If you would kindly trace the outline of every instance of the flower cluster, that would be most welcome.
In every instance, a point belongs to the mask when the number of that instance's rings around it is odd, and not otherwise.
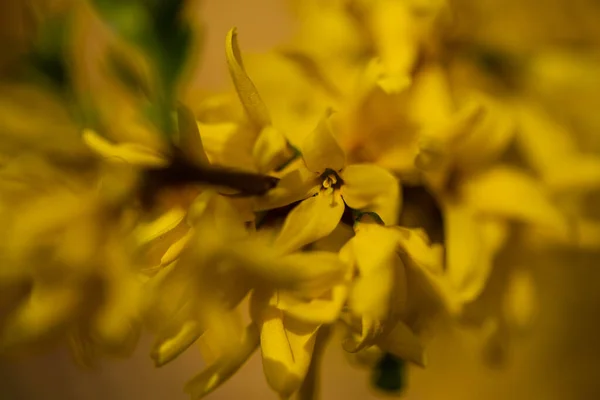
[[[535,310],[535,285],[527,261],[554,246],[596,251],[600,246],[600,223],[586,205],[600,184],[600,156],[582,151],[567,121],[578,120],[583,131],[595,122],[552,115],[553,100],[544,94],[547,85],[576,74],[592,73],[593,61],[547,52],[525,60],[507,53],[499,57],[509,65],[512,57],[527,64],[518,68],[492,68],[483,61],[485,38],[453,30],[455,13],[469,15],[461,1],[374,0],[292,1],[300,25],[291,41],[264,55],[247,56],[240,50],[235,27],[226,36],[224,52],[235,91],[182,98],[196,39],[189,17],[192,2],[94,1],[60,6],[63,20],[38,22],[60,32],[59,48],[31,46],[33,74],[4,80],[0,105],[0,207],[2,259],[0,266],[0,352],[16,352],[46,343],[66,342],[79,363],[90,364],[103,355],[129,355],[142,331],[156,337],[150,357],[161,367],[199,341],[207,366],[185,386],[192,398],[201,398],[221,386],[260,348],[266,381],[282,397],[313,398],[318,367],[326,343],[339,341],[344,350],[368,366],[391,360],[426,366],[425,344],[441,322],[477,326],[489,336],[484,352],[489,362],[500,362],[509,339],[530,323]]]

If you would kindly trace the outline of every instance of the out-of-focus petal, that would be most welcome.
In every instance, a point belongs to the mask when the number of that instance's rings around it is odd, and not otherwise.
[[[499,216],[556,230],[563,231],[567,229],[567,222],[550,200],[543,187],[533,178],[515,168],[501,165],[472,176],[469,180],[465,181],[460,190],[465,202],[470,205],[481,214]]]
[[[200,336],[203,331],[198,322],[190,320],[185,322],[173,336],[159,340],[155,345],[152,351],[151,356],[157,367],[165,365],[177,357],[193,344]]]
[[[82,135],[82,139],[90,148],[101,156],[115,162],[122,162],[147,167],[161,167],[166,166],[168,162],[165,157],[142,145],[132,143],[114,144],[101,137],[91,130],[85,129]]]
[[[463,206],[455,205],[446,207],[444,211],[445,220],[446,262],[446,274],[451,284],[465,303],[471,301],[481,294],[491,271],[493,256],[503,242],[507,233],[507,225],[495,220],[478,220],[475,216],[473,210]]]
[[[420,366],[424,367],[427,363],[424,347],[419,338],[412,332],[408,326],[401,321],[398,321],[392,330],[386,335],[379,340],[379,345],[383,350],[392,354],[404,360],[407,360]]]
[[[280,291],[277,304],[277,308],[285,312],[285,314],[304,322],[316,324],[321,324],[332,323],[336,321],[347,297],[348,291],[348,287],[347,283],[334,285],[327,297],[322,296],[315,299],[303,300],[295,295]]]
[[[138,224],[135,229],[134,234],[137,243],[144,244],[148,243],[158,238],[168,232],[174,229],[182,222],[187,212],[182,207],[175,207],[170,209],[159,217],[151,222]]]
[[[349,207],[363,211],[371,211],[376,213],[383,220],[386,225],[393,225],[397,223],[398,218],[401,205],[401,197],[399,183],[397,179],[388,171],[378,166],[371,164],[355,164],[345,168],[341,176],[344,181],[341,191],[342,196],[345,202]]]
[[[224,355],[202,372],[196,376],[186,384],[185,391],[194,399],[199,399],[209,394],[230,378],[248,360],[259,344],[259,332],[255,325],[250,325],[246,330],[240,342],[234,347],[238,350],[231,354]]]
[[[300,252],[282,256],[277,250],[251,242],[244,246],[239,246],[223,249],[223,254],[228,254],[235,259],[238,265],[253,276],[258,278],[263,282],[281,290],[289,290],[301,295],[320,295],[343,280],[349,266],[334,253],[317,251],[305,253]]]

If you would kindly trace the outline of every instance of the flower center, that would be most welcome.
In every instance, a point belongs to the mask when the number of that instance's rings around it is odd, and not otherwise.
[[[322,183],[322,189],[329,191],[337,190],[343,185],[343,181],[335,171],[330,169],[326,169],[321,175]]]

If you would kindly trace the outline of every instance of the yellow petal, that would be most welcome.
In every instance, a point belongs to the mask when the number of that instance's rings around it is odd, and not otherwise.
[[[293,157],[293,153],[287,143],[286,139],[280,131],[271,126],[267,126],[261,130],[254,145],[253,152],[253,157],[259,172],[266,173],[274,170],[283,165]]]
[[[240,100],[245,110],[250,121],[254,124],[256,128],[261,129],[267,126],[271,125],[271,119],[266,106],[260,96],[254,84],[245,71],[237,41],[237,32],[235,27],[228,32],[226,39],[226,57],[230,73],[232,79]]]
[[[351,239],[359,275],[354,279],[349,298],[349,305],[352,313],[369,319],[384,320],[388,315],[391,290],[394,284],[394,258],[397,257],[396,252],[397,240],[395,235],[384,227],[373,223],[358,223],[356,236]]]
[[[137,225],[133,233],[137,243],[142,244],[148,243],[158,238],[177,227],[183,220],[185,218],[186,212],[182,207],[173,207],[153,221],[146,223],[141,223]]]
[[[431,245],[425,232],[419,229],[412,229],[401,227],[392,228],[398,233],[397,237],[398,241],[398,248],[399,254],[404,254],[416,265],[429,271],[437,274],[442,272],[443,266],[443,248],[438,245]]]
[[[424,347],[418,337],[412,332],[408,326],[401,321],[398,321],[393,329],[379,341],[379,345],[383,350],[392,354],[404,360],[407,360],[425,368],[427,362]]]
[[[415,62],[419,44],[417,35],[415,31],[414,21],[409,8],[404,2],[386,1],[378,1],[371,12],[370,26],[373,30],[374,39],[376,47],[386,71],[386,75],[390,78],[400,80],[409,75]]]
[[[345,165],[345,153],[336,139],[333,134],[329,119],[331,112],[329,109],[325,115],[319,122],[315,130],[306,137],[301,148],[302,155],[307,168],[314,173],[321,174],[327,169],[338,171],[342,170]]]
[[[344,183],[341,189],[342,196],[346,204],[350,207],[358,210],[375,212],[382,219],[386,225],[393,225],[397,223],[398,218],[401,206],[401,198],[399,184],[398,180],[389,172],[382,168],[372,164],[356,164],[346,167],[341,175]]]
[[[286,399],[299,389],[307,373],[311,360],[317,332],[318,325],[304,323],[291,318],[284,317],[283,312],[273,307],[266,307],[261,314],[261,347],[264,373],[270,387]]]
[[[281,291],[279,293],[277,304],[277,308],[283,311],[286,315],[307,323],[320,324],[332,323],[336,321],[346,300],[348,291],[348,283],[336,284],[331,290],[331,293],[327,295],[328,298],[319,297],[315,299],[304,300],[293,294]]]
[[[163,255],[160,260],[160,265],[165,266],[177,260],[189,242],[195,232],[191,228],[185,235],[177,240],[170,246],[168,248]]]
[[[527,269],[517,269],[510,274],[507,289],[503,299],[503,314],[506,322],[516,329],[526,329],[531,325],[537,310],[537,302],[536,286],[531,271]]]
[[[532,104],[521,103],[514,109],[517,113],[519,126],[517,137],[517,143],[522,150],[523,154],[535,169],[543,175],[551,174],[556,170],[558,165],[563,166],[559,160],[563,160],[569,156],[577,153],[575,142],[571,133],[555,121],[540,108]]]
[[[485,286],[492,268],[493,259],[495,254],[504,242],[507,234],[507,227],[505,223],[495,220],[476,219],[472,210],[463,206],[453,206],[444,208],[444,216],[446,251],[446,267],[448,279],[464,302],[468,302],[477,298]]]
[[[306,199],[318,193],[321,183],[318,176],[303,166],[293,170],[282,177],[275,188],[269,191],[263,196],[255,198],[255,210],[259,211],[272,209],[282,207],[298,201]]]
[[[165,338],[160,340],[155,344],[150,357],[154,360],[156,366],[159,367],[168,363],[177,357],[193,344],[198,339],[202,333],[202,330],[197,321],[188,321],[183,324],[178,332],[171,337]]]
[[[544,176],[544,180],[547,186],[554,192],[566,192],[571,193],[579,191],[588,192],[597,189],[600,185],[600,157],[584,154],[573,154],[571,158],[565,158],[559,162],[555,163],[555,167]]]
[[[292,252],[298,250],[304,246],[329,235],[336,227],[340,221],[345,208],[344,203],[340,196],[335,192],[330,194],[323,190],[319,194],[303,201],[289,213],[277,238],[274,244],[282,253]]]
[[[255,143],[255,134],[250,130],[240,126],[239,124],[228,122],[220,123],[198,123],[200,133],[207,156],[211,164],[218,165],[224,165],[233,168],[238,168],[251,171],[255,170],[255,161],[252,154]]]
[[[331,327],[327,326],[322,326],[318,331],[313,352],[313,356],[309,368],[308,372],[304,380],[302,385],[297,394],[297,400],[312,400],[319,397],[318,395],[320,388],[321,365],[323,356],[324,356],[332,331]]]
[[[499,216],[556,230],[563,231],[567,229],[566,219],[562,216],[551,202],[543,187],[533,178],[515,168],[504,166],[498,166],[473,176],[463,184],[460,190],[466,203],[470,205],[481,214]]]
[[[380,320],[365,316],[360,319],[360,333],[358,334],[354,331],[350,331],[347,337],[343,340],[342,345],[346,352],[355,353],[374,345],[379,337],[382,333],[384,327]],[[355,330],[356,327],[352,326]]]
[[[246,330],[240,342],[236,344],[235,348],[238,349],[233,353],[222,356],[218,360],[188,382],[185,387],[185,391],[194,399],[199,399],[209,394],[230,378],[248,360],[259,344],[259,331],[254,325],[250,325]]]
[[[82,138],[88,147],[101,156],[116,162],[120,162],[147,167],[161,167],[166,166],[168,162],[165,157],[144,146],[132,143],[114,144],[109,142],[89,129],[85,129],[82,134]]]
[[[19,306],[7,319],[4,323],[2,334],[0,338],[0,348],[4,349],[15,346],[41,340],[63,327],[72,318],[76,317],[81,303],[80,292],[76,286],[53,286],[43,283],[38,283],[34,286],[28,299]]]
[[[187,157],[190,162],[200,165],[205,165],[209,164],[208,158],[205,152],[197,122],[195,117],[191,110],[184,105],[180,104],[178,107],[178,126],[179,136],[178,144],[180,149]]]
[[[282,256],[275,250],[259,246],[254,243],[249,243],[248,246],[231,246],[224,249],[223,255],[233,257],[241,268],[262,281],[274,287],[295,292],[299,294],[308,295],[316,294],[318,296],[342,281],[348,269],[348,264],[341,260],[336,253],[316,251],[304,253],[298,253]]]

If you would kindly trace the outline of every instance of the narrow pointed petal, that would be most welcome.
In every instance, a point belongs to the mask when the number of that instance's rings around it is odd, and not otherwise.
[[[325,115],[319,122],[315,130],[306,137],[301,148],[303,158],[308,169],[313,172],[319,174],[323,173],[327,168],[338,172],[344,168],[346,161],[346,156],[343,150],[333,134],[330,119],[331,111],[328,110]]]
[[[237,31],[235,27],[228,32],[226,38],[226,58],[230,73],[232,79],[240,100],[245,110],[250,121],[254,124],[256,128],[261,129],[267,126],[271,125],[271,119],[266,106],[260,96],[254,84],[245,71],[237,40]]]
[[[178,144],[180,149],[185,155],[189,161],[198,165],[208,165],[209,161],[204,148],[198,127],[198,124],[192,111],[187,107],[180,103],[177,110],[178,114],[179,142]]]
[[[282,228],[280,233],[275,241],[274,246],[280,249],[282,253],[292,252],[300,249],[304,246],[329,235],[336,227],[341,219],[345,207],[344,203],[339,195],[335,193],[329,194],[325,191],[321,191],[318,195],[314,196],[303,201],[288,214]]]
[[[259,334],[258,330],[254,325],[250,325],[246,330],[240,342],[235,346],[237,350],[233,353],[222,356],[218,360],[187,383],[184,390],[191,396],[191,399],[199,399],[204,397],[216,389],[230,378],[250,357],[257,348],[259,344]]]
[[[368,211],[375,212],[383,220],[386,225],[395,225],[397,222],[401,205],[401,196],[398,180],[388,171],[378,166],[370,164],[355,164],[347,167],[343,172],[341,176],[344,181],[341,191],[342,196],[345,202],[349,207],[363,211]]]
[[[89,148],[101,156],[112,161],[147,167],[161,167],[165,166],[169,163],[164,156],[144,146],[132,143],[117,144],[111,143],[94,132],[86,128],[82,134],[82,139]]]

